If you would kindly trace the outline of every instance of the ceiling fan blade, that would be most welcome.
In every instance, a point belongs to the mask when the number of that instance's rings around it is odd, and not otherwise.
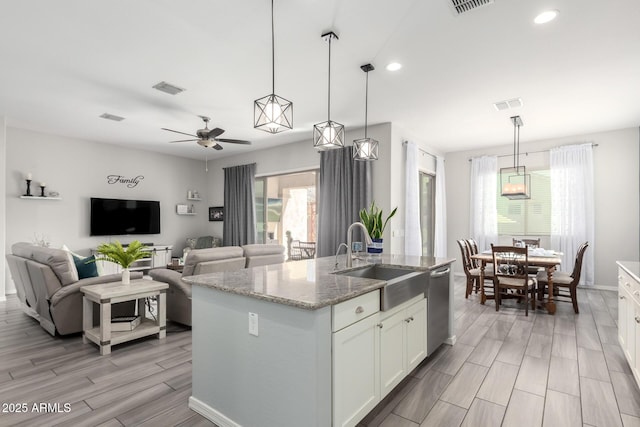
[[[225,132],[225,130],[218,128],[213,128],[215,129],[211,129],[208,134],[208,138],[211,139],[215,138]]]
[[[223,147],[219,144],[216,143],[216,144],[211,147],[214,148],[216,150],[223,150]]]
[[[230,143],[242,144],[247,145],[251,145],[251,142],[249,141],[243,140],[231,139],[219,138],[221,139],[216,138],[215,141]]]
[[[186,142],[190,142],[197,141],[197,139],[190,139],[186,140],[181,140],[169,141],[169,143]]]
[[[190,134],[174,130],[165,128],[160,128],[163,130],[169,131],[172,132],[189,136],[196,137],[197,139],[197,135]]]

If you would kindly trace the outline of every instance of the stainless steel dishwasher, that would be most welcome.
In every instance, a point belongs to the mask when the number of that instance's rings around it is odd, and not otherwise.
[[[431,354],[443,343],[448,339],[449,333],[449,307],[450,265],[447,265],[432,271],[429,276],[425,294],[427,299],[427,355]]]

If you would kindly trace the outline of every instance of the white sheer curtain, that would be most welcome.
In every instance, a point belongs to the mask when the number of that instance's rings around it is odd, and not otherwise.
[[[419,182],[418,155],[418,148],[416,144],[412,142],[407,142],[406,147],[405,190],[406,188],[405,201],[405,255],[409,255],[422,256],[422,245],[420,221],[420,205]]]
[[[470,231],[471,237],[477,241],[480,251],[490,248],[491,243],[498,243],[497,212],[497,156],[484,156],[477,158],[472,158],[471,163],[471,173],[470,186],[471,190],[470,199]]]
[[[435,257],[447,257],[447,234],[446,207],[445,172],[445,159],[439,156],[436,159],[436,176],[435,183],[436,187],[435,194],[435,230],[434,253]]]
[[[553,148],[550,152],[551,190],[551,243],[553,249],[563,252],[562,263],[562,271],[572,271],[578,247],[588,240],[589,246],[584,255],[580,284],[589,285],[594,285],[594,240],[593,151],[591,143]]]

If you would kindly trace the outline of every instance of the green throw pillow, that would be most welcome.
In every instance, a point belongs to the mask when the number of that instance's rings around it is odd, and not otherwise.
[[[96,256],[92,256],[85,258],[78,257],[74,255],[73,256],[76,268],[78,272],[79,279],[81,279],[98,276],[97,266],[94,261]]]

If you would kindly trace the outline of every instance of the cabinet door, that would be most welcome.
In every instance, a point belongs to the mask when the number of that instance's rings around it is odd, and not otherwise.
[[[619,342],[623,350],[626,354],[627,342],[627,317],[631,315],[628,311],[627,308],[629,304],[629,297],[625,291],[622,282],[619,286],[619,292],[618,299],[619,297],[618,312],[618,320],[617,324],[618,328],[618,336]]]
[[[406,309],[407,317],[405,321],[407,336],[406,342],[407,354],[407,373],[409,373],[420,364],[427,354],[427,308],[426,299],[421,300]]]
[[[369,412],[373,409],[380,400],[379,361],[379,350],[378,314],[376,313],[351,325],[333,334],[333,426],[354,426]]]
[[[630,367],[633,369],[636,364],[636,330],[640,325],[636,322],[640,321],[640,314],[637,309],[636,304],[629,293],[625,291],[625,308],[626,314],[625,327],[625,346],[623,346],[623,350],[629,362]]]
[[[381,398],[384,398],[396,385],[400,383],[407,373],[406,359],[406,345],[405,328],[406,310],[402,310],[392,315],[381,320],[380,337],[380,376]]]
[[[151,265],[154,269],[159,267],[164,268],[171,262],[171,252],[163,248],[158,249],[154,249],[152,252],[152,258]]]

